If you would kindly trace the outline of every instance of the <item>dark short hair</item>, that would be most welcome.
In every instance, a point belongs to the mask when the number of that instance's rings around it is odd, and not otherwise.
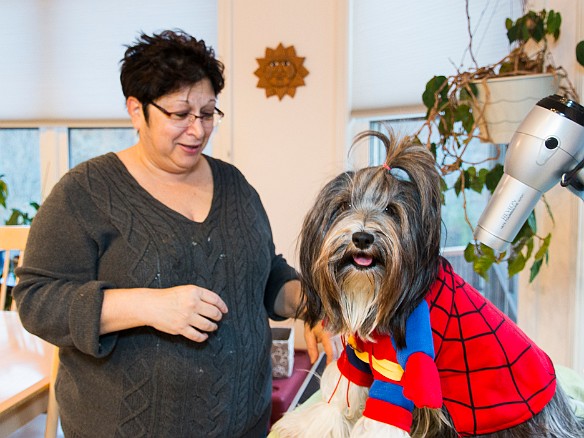
[[[216,96],[224,88],[223,63],[215,58],[214,50],[206,45],[203,40],[198,40],[181,30],[166,30],[151,36],[142,33],[133,45],[128,45],[121,63],[120,81],[125,98],[132,96],[144,104],[151,102],[161,96],[177,91],[183,87],[194,84],[205,78],[209,79]]]

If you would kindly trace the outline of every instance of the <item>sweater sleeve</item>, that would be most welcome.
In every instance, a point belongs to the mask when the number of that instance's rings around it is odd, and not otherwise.
[[[106,356],[114,347],[118,335],[99,336],[103,290],[114,286],[97,279],[98,245],[79,216],[79,210],[91,211],[90,198],[69,173],[56,186],[40,208],[32,223],[25,254],[23,266],[17,271],[21,282],[14,288],[14,295],[22,322],[26,329],[51,343],[61,347],[73,347],[85,353],[98,357]]]
[[[287,317],[283,317],[275,313],[274,308],[275,302],[279,292],[284,284],[289,281],[298,279],[298,275],[295,269],[289,265],[284,257],[280,254],[276,254],[275,245],[273,241],[273,237],[269,218],[259,195],[256,190],[252,188],[257,200],[257,208],[265,223],[269,234],[269,251],[271,255],[271,259],[270,272],[266,283],[264,295],[264,305],[267,311],[269,318],[276,321],[281,321],[287,319]]]
[[[278,293],[284,284],[289,281],[299,279],[296,270],[288,264],[282,255],[273,255],[272,260],[270,274],[266,285],[266,289],[264,297],[264,304],[267,310],[269,316],[272,320],[279,321],[287,319],[276,314],[274,310],[274,306]]]

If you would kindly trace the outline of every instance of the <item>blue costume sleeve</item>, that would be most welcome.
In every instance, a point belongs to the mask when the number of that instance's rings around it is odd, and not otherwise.
[[[396,349],[398,362],[404,368],[411,354],[418,352],[422,352],[434,359],[434,349],[429,309],[427,302],[424,299],[414,310],[406,322],[406,347],[403,349]]]

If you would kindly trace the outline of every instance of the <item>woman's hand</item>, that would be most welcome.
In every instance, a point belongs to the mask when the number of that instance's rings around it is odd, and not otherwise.
[[[304,336],[307,347],[307,349],[311,363],[313,363],[319,358],[319,352],[318,345],[320,342],[327,357],[326,361],[327,365],[338,358],[342,350],[342,344],[339,336],[334,336],[325,330],[322,323],[317,323],[312,329],[309,324],[305,323],[304,326]]]
[[[104,292],[101,321],[101,334],[107,333],[140,326],[151,326],[163,332],[175,335],[181,335],[195,342],[204,342],[208,337],[208,333],[217,330],[219,322],[228,309],[224,301],[215,293],[207,289],[193,285],[183,285],[165,289],[111,289]]]
[[[159,298],[159,305],[155,310],[154,318],[152,326],[161,331],[172,334],[178,334],[197,342],[205,341],[208,337],[208,333],[217,330],[219,321],[228,310],[226,304],[216,293],[204,288],[192,285],[184,285],[163,290]]]

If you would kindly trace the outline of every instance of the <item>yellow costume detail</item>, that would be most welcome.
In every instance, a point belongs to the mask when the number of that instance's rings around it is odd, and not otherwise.
[[[366,352],[358,350],[356,342],[353,336],[349,336],[348,343],[352,348],[357,358],[364,362],[369,364],[373,369],[385,377],[394,381],[400,381],[403,375],[404,371],[400,364],[386,359],[377,360],[374,356],[370,357],[370,354]]]

